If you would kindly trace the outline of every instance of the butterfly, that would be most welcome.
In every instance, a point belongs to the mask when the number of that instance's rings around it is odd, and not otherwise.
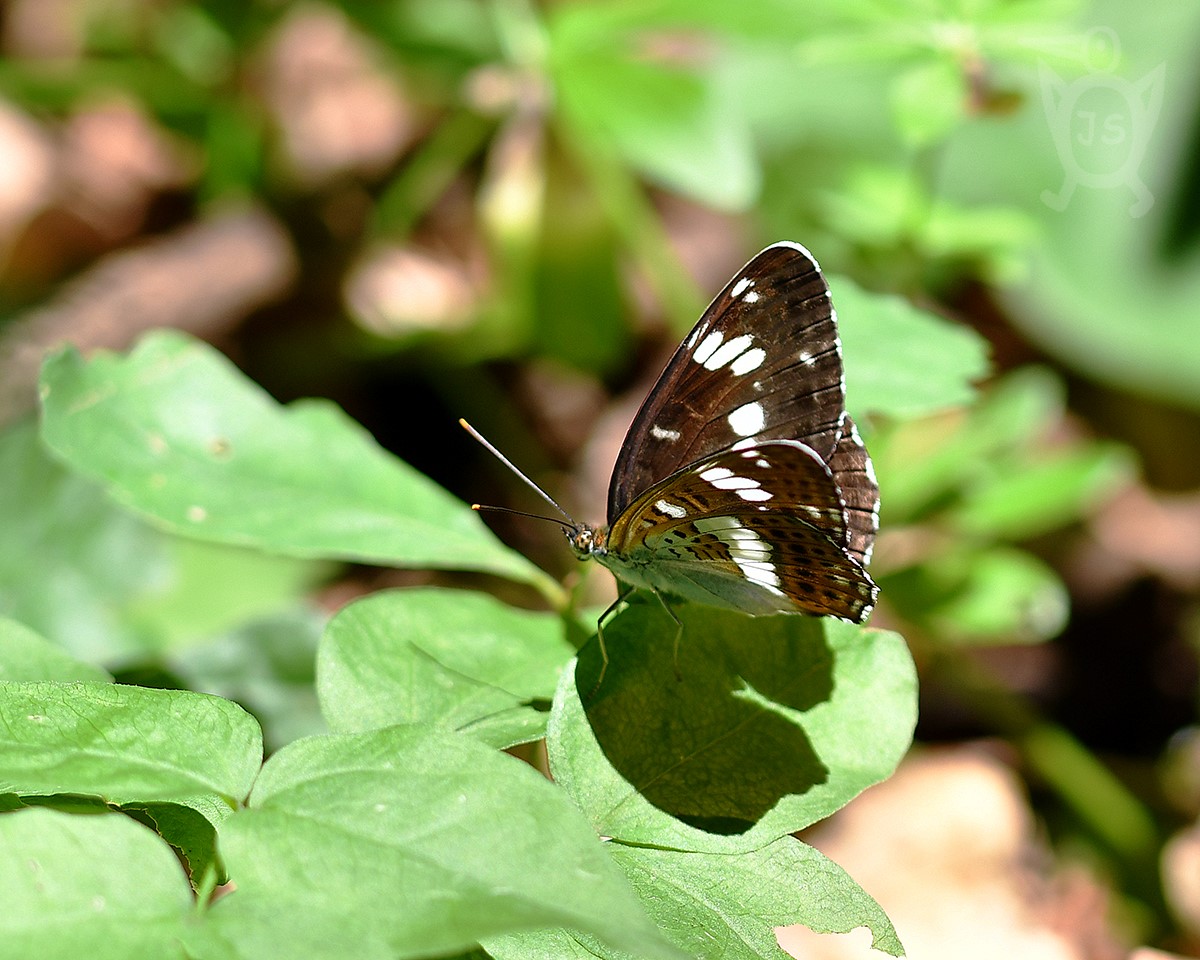
[[[870,616],[879,590],[866,570],[878,528],[879,492],[870,457],[845,406],[845,381],[837,322],[828,287],[813,256],[799,244],[780,241],[752,258],[715,298],[675,352],[635,416],[622,445],[610,481],[606,525],[578,524],[464,421],[464,426],[567,519],[562,524],[577,557],[596,560],[612,571],[622,586],[615,608],[633,588],[657,593],[670,614],[667,596],[753,615],[801,613],[863,622]]]

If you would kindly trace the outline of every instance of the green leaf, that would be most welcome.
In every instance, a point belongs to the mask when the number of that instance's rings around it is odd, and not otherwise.
[[[580,936],[560,928],[549,928],[504,935],[486,939],[483,945],[490,960],[595,960],[612,956],[610,952],[597,947],[593,942],[584,943]]]
[[[296,601],[322,571],[319,564],[235,547],[184,540],[156,530],[113,503],[96,484],[70,473],[53,460],[39,441],[34,424],[28,422],[0,435],[0,474],[9,482],[0,486],[0,522],[9,548],[0,558],[0,610],[30,626],[80,658],[96,662],[126,661],[167,650]]]
[[[833,300],[837,307],[845,361],[848,403],[855,414],[869,411],[903,419],[969,403],[976,396],[972,384],[988,373],[986,342],[967,327],[954,325],[915,307],[899,297],[868,293],[844,277],[830,278]]]
[[[897,610],[914,623],[924,624],[931,633],[950,642],[969,644],[1004,643],[1038,643],[1057,635],[1066,624],[1069,613],[1069,597],[1062,582],[1053,570],[1028,552],[1006,547],[979,549],[968,548],[944,550],[915,567],[885,577],[882,586]]]
[[[830,172],[827,177],[838,185],[814,195],[833,242],[843,245],[850,243],[874,252],[879,272],[894,285],[911,286],[916,276],[925,278],[923,284],[945,283],[947,268],[958,277],[966,265],[984,278],[1010,281],[1024,272],[1030,246],[1038,235],[1034,220],[1013,207],[964,205],[932,195],[914,171],[858,161],[846,172]]]
[[[633,35],[653,38],[667,36],[686,30],[689,37],[702,30],[708,35],[700,40],[718,41],[730,35],[779,41],[781,37],[792,38],[806,31],[818,31],[829,17],[820,6],[810,4],[800,7],[788,0],[762,0],[754,4],[731,4],[724,0],[654,0],[648,3],[643,0],[609,0],[603,3],[579,4],[572,17],[587,24],[590,31],[596,34],[625,30]]]
[[[125,614],[131,602],[171,578],[171,565],[163,537],[136,518],[115,507],[95,485],[67,472],[49,457],[39,441],[34,423],[24,423],[0,435],[0,527],[4,532],[6,550],[0,552],[0,612],[22,622],[83,659],[98,662],[121,655],[140,653],[143,641]]]
[[[191,890],[171,849],[148,829],[121,815],[77,816],[45,809],[31,809],[0,816],[0,898],[6,906],[0,917],[0,939],[8,956],[46,959],[83,957],[119,960],[151,960],[184,955],[179,941],[192,908]]]
[[[154,637],[159,650],[180,650],[196,642],[295,607],[331,575],[331,564],[264,553],[258,550],[171,536],[164,537],[174,573],[155,593],[146,593],[129,603],[128,616],[145,634]]]
[[[0,618],[0,680],[13,681],[45,680],[68,681],[111,681],[112,676],[99,667],[77,660],[18,622]]]
[[[563,676],[551,715],[546,743],[553,775],[602,834],[623,842],[720,853],[753,850],[826,817],[867,787],[888,777],[909,745],[916,714],[916,678],[909,652],[899,636],[834,620],[791,616],[753,618],[695,606],[676,608],[682,626],[676,679],[674,656],[676,626],[657,604],[635,602],[604,625],[609,665],[600,683],[600,654],[595,642],[582,649],[575,671]]]
[[[157,331],[145,337],[128,357],[99,352],[88,362],[70,347],[47,359],[42,375],[43,439],[71,468],[100,481],[117,501],[182,535],[290,555],[484,571],[544,585],[546,576],[497,540],[471,510],[416,471],[382,451],[363,429],[330,403],[305,400],[283,409],[214,350],[176,332]]]
[[[948,501],[961,499],[964,489],[978,482],[981,472],[992,472],[994,464],[1028,456],[1029,449],[1062,414],[1065,403],[1062,383],[1050,370],[1027,366],[1011,373],[989,386],[970,410],[934,420],[899,424],[876,432],[872,437],[872,456],[884,495],[882,503],[886,523],[909,522],[936,506],[945,507]]]
[[[912,147],[926,147],[945,137],[956,125],[965,119],[968,93],[962,67],[952,59],[941,58],[911,66],[894,81],[892,89],[892,105],[897,126],[906,142]]]
[[[216,843],[216,825],[232,813],[228,807],[206,809],[203,813],[190,805],[173,803],[122,804],[120,811],[151,828],[171,846],[184,865],[193,886],[198,886],[208,869],[213,869],[219,879],[222,873]]]
[[[569,130],[586,144],[602,143],[616,149],[628,163],[662,185],[724,211],[744,211],[756,197],[762,182],[747,119],[736,101],[722,85],[718,71],[689,69],[655,59],[638,35],[629,31],[623,13],[610,17],[605,11],[583,3],[556,7],[549,22],[550,66],[560,106]]]
[[[340,732],[360,732],[400,723],[422,722],[469,733],[495,746],[509,746],[543,737],[547,714],[562,668],[575,651],[564,638],[563,622],[558,616],[515,609],[484,594],[458,590],[408,589],[377,593],[346,606],[331,620],[320,648],[318,690],[324,713],[332,728]]]
[[[880,907],[843,870],[816,850],[791,837],[784,837],[761,849],[734,856],[677,851],[612,844],[611,853],[644,904],[648,913],[686,955],[704,960],[776,960],[781,954],[773,928],[800,923],[822,933],[844,933],[862,925],[872,929],[872,947],[897,957],[904,954],[894,929]],[[483,945],[496,960],[534,960],[558,956],[612,956],[587,939],[574,937],[562,931],[534,931],[490,939]]]
[[[20,794],[74,793],[96,795],[114,803],[183,800],[199,795],[217,795],[233,805],[246,795],[262,761],[262,745],[258,724],[237,705],[219,698],[183,691],[149,689],[104,683],[0,682],[0,789]]]
[[[324,616],[313,611],[298,609],[249,623],[202,644],[177,651],[166,662],[170,672],[184,681],[188,689],[223,697],[244,706],[261,724],[268,753],[300,737],[327,732],[314,686],[317,646],[324,624]]]
[[[267,762],[250,799],[250,809],[235,814],[221,828],[219,841],[237,890],[217,903],[209,916],[218,932],[246,957],[432,956],[468,949],[482,938],[535,927],[564,926],[593,934],[611,946],[638,956],[673,958],[681,956],[663,942],[587,824],[559,790],[525,764],[464,737],[414,725],[361,734],[312,738],[287,746]]]
[[[689,956],[719,958],[775,958],[780,955],[774,927],[801,923],[819,933],[844,933],[864,925],[872,929],[872,947],[896,957],[904,954],[892,924],[877,903],[834,862],[792,837],[784,837],[761,849],[734,856],[641,848],[614,844],[613,856],[642,899],[652,919],[675,934],[675,941]]]
[[[1115,444],[1096,443],[1053,454],[1043,461],[1003,464],[995,474],[968,491],[966,502],[952,514],[953,521],[963,530],[975,536],[1013,540],[1029,538],[1064,525],[1085,515],[1088,510],[1114,491],[1119,484],[1132,480],[1137,464],[1129,451]]]

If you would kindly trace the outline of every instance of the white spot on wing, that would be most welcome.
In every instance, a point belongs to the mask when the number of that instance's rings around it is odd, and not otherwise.
[[[762,485],[758,481],[748,478],[736,476],[730,476],[712,480],[710,481],[715,488],[726,490],[746,490],[760,487]]]
[[[762,404],[757,401],[753,401],[738,408],[728,415],[727,419],[732,430],[741,437],[748,437],[756,434],[763,429],[765,422],[765,413]]]
[[[712,483],[733,476],[733,471],[724,467],[712,467],[700,473],[700,478]]]
[[[660,440],[675,441],[680,438],[680,431],[663,428],[657,425],[652,425],[650,429],[650,433],[653,438]]]
[[[692,354],[692,359],[701,364],[706,364],[709,359],[722,343],[724,336],[720,331],[713,331],[701,341]]]
[[[703,366],[710,370],[716,370],[725,365],[733,362],[749,348],[754,340],[750,334],[743,334],[722,345],[703,361]]]
[[[780,580],[774,565],[769,558],[772,551],[772,545],[760,537],[755,531],[748,528],[732,517],[710,517],[698,519],[695,523],[698,530],[703,533],[711,533],[727,546],[731,558],[747,580],[779,596],[785,595],[779,588]]]
[[[663,499],[659,499],[654,503],[655,508],[662,513],[675,519],[683,519],[686,515],[686,509],[681,505],[671,503]]]
[[[754,281],[746,277],[742,277],[735,283],[730,292],[730,296],[735,299],[739,297],[753,285]]]
[[[734,359],[730,366],[731,372],[739,376],[749,373],[760,366],[766,357],[766,352],[761,348],[752,348]]]
[[[736,491],[739,497],[747,501],[764,501],[772,498],[773,494],[761,488],[749,488]]]
[[[752,304],[758,302],[760,296],[758,292],[754,291],[749,291],[744,295],[743,300],[745,303]]]

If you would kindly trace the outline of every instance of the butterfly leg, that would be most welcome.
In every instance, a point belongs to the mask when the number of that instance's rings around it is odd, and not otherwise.
[[[678,682],[682,682],[682,674],[679,666],[678,653],[683,630],[682,624],[678,617],[663,594],[655,590],[655,595],[664,609],[676,625],[676,631],[673,644],[673,662],[675,677]]]
[[[609,664],[609,660],[603,635],[603,624],[606,618],[621,605],[633,590],[632,586],[620,584],[617,598],[602,612],[597,622],[597,639],[602,660],[602,664],[600,672],[592,691],[593,695],[601,684],[605,676]]]

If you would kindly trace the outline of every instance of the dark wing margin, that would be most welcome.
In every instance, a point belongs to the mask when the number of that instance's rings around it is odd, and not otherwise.
[[[879,489],[871,459],[852,419],[846,415],[843,432],[828,464],[845,506],[848,533],[847,552],[865,568],[869,564],[879,524]]]
[[[815,260],[803,246],[785,241],[766,248],[744,266],[713,301],[674,354],[632,422],[615,466],[609,488],[608,519],[611,524],[639,494],[684,466],[737,444],[783,439],[800,440],[828,461],[841,435],[845,396],[841,349],[829,289]]]

